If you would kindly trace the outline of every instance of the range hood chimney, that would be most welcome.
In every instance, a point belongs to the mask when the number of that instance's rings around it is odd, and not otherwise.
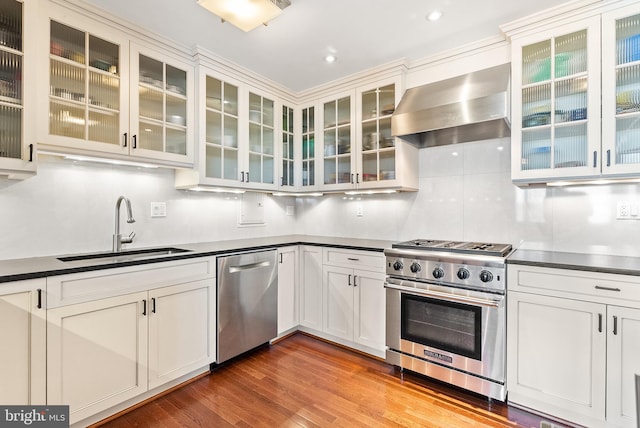
[[[510,136],[509,103],[510,63],[490,68],[445,80],[408,89],[403,96],[392,117],[392,135],[400,137],[419,147],[427,147],[506,137]]]

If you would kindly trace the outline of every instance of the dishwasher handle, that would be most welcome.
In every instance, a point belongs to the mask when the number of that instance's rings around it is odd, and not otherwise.
[[[231,266],[229,267],[228,272],[230,273],[234,273],[246,271],[263,267],[266,267],[271,266],[271,261],[262,261],[260,262],[252,263],[243,265]]]

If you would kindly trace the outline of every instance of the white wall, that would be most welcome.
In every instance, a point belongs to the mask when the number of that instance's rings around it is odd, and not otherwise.
[[[617,202],[623,200],[640,202],[637,184],[594,185],[559,188],[518,188],[511,183],[510,170],[510,138],[421,149],[419,192],[390,195],[376,195],[351,198],[335,195],[316,200],[305,198],[298,201],[298,221],[306,231],[323,230],[334,236],[360,237],[399,240],[425,238],[510,243],[517,247],[546,249],[560,251],[640,256],[640,221],[615,220]],[[357,205],[362,206],[363,217],[356,216]]]
[[[163,169],[148,169],[69,161],[50,157],[40,157],[37,175],[24,181],[0,180],[0,259],[6,259],[85,252],[110,251],[115,219],[115,204],[118,196],[125,195],[131,200],[135,223],[127,224],[123,205],[121,209],[121,233],[126,236],[132,231],[136,232],[135,242],[124,247],[130,248],[289,234],[297,232],[295,218],[286,214],[286,205],[295,205],[294,198],[265,197],[265,224],[260,226],[238,226],[240,195],[189,192],[174,190],[174,171]],[[151,218],[149,203],[153,202],[167,202],[167,214],[166,218]]]

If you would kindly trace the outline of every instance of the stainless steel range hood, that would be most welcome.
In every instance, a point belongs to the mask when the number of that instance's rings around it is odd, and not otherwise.
[[[504,137],[510,136],[509,105],[510,63],[498,66],[445,80],[409,89],[405,92],[392,117],[392,135],[401,137],[420,147],[427,147]]]

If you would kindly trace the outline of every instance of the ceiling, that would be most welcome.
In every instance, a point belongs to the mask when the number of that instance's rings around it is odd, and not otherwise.
[[[516,1],[512,0],[291,0],[291,5],[269,24],[246,33],[221,20],[197,4],[196,0],[86,0],[96,6],[147,29],[189,46],[199,45],[224,58],[251,70],[296,92],[302,91],[380,65],[401,59],[416,60],[479,40],[500,35],[499,25],[566,2],[561,0]],[[434,9],[442,11],[443,17],[435,22],[428,21],[425,16]],[[335,53],[336,62],[329,64],[322,59],[330,52]]]

